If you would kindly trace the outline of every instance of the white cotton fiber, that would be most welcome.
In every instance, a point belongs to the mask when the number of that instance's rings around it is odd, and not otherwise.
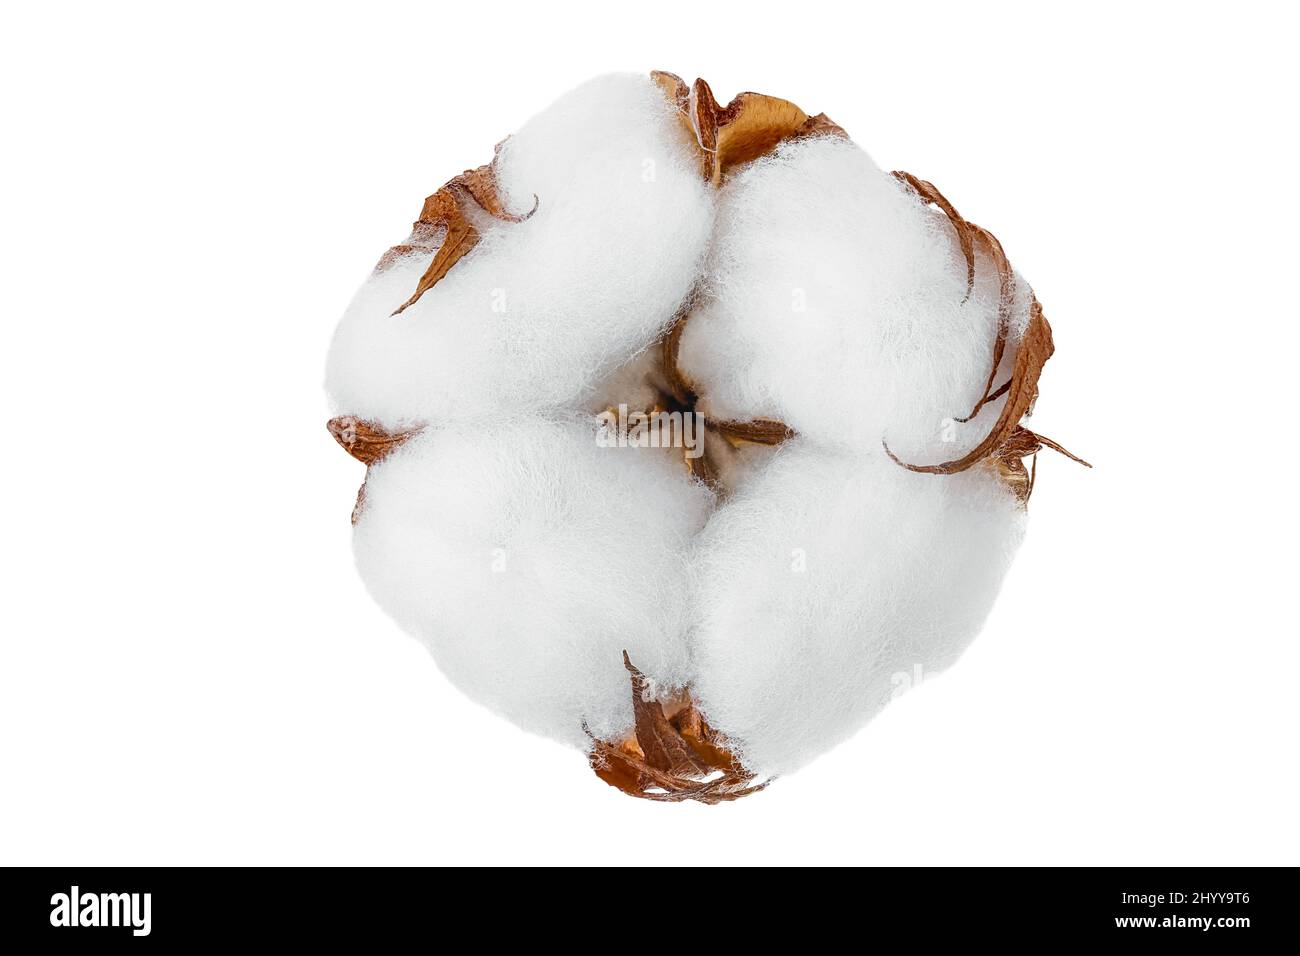
[[[831,452],[797,439],[780,448],[763,469],[713,515],[698,541],[696,604],[698,620],[693,636],[696,696],[712,725],[723,729],[746,767],[763,774],[789,773],[849,736],[919,673],[927,675],[951,664],[981,627],[1022,534],[1024,510],[1005,484],[985,467],[946,478],[907,472],[878,452],[862,456]]]
[[[991,409],[967,426],[952,421],[970,412],[986,384],[998,320],[997,274],[982,254],[975,292],[967,299],[967,266],[947,219],[874,164],[857,145],[835,136],[785,142],[774,154],[741,168],[722,189],[716,230],[706,266],[701,304],[686,324],[679,365],[702,395],[701,410],[715,419],[773,418],[827,445],[877,449],[883,437],[905,459],[922,462],[956,459],[984,435],[997,413]],[[1016,335],[1026,316],[1027,291],[1020,282],[1012,320]]]
[[[713,497],[689,478],[679,459],[656,449],[598,447],[593,420],[556,421],[527,416],[480,426],[430,427],[371,468],[354,539],[358,567],[374,597],[403,628],[423,639],[448,677],[468,694],[527,729],[582,747],[584,722],[596,736],[613,738],[627,731],[633,721],[623,650],[662,688],[683,687],[691,678],[685,641],[688,543],[704,524]]]
[[[521,223],[498,221],[485,215],[474,220],[482,240],[416,303],[398,315],[391,315],[412,293],[432,255],[413,256],[372,277],[357,295],[338,328],[328,363],[327,386],[335,411],[393,427],[414,422],[490,418],[506,410],[559,408],[584,402],[610,371],[653,343],[692,289],[711,229],[714,198],[670,103],[648,76],[619,74],[598,78],[567,94],[524,126],[501,147],[496,167],[499,191],[510,213],[527,213],[537,196],[536,214]]]

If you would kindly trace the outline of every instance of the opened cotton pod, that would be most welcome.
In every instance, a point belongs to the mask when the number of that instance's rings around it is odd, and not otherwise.
[[[1039,303],[991,233],[967,220],[927,181],[881,170],[826,115],[810,116],[788,101],[746,92],[722,108],[705,83],[658,74],[600,77],[569,93],[499,146],[492,164],[460,174],[427,200],[410,239],[386,253],[341,322],[329,356],[330,432],[369,469],[352,514],[358,566],[374,597],[401,626],[423,640],[456,686],[522,727],[583,748],[599,778],[630,794],[657,800],[727,801],[755,791],[847,738],[889,700],[894,674],[947,667],[981,628],[1021,536],[1034,476],[1021,460],[1056,444],[1024,428],[1053,339]]]

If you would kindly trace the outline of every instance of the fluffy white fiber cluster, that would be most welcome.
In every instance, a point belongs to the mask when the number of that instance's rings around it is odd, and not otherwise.
[[[618,75],[600,78],[568,94],[504,142],[496,161],[496,181],[507,209],[524,215],[537,203],[537,212],[522,223],[482,222],[480,245],[404,313],[391,314],[410,296],[433,254],[409,256],[372,278],[359,292],[339,325],[327,372],[327,388],[338,409],[387,426],[486,419],[528,411],[545,412],[579,407],[614,369],[659,337],[692,285],[709,241],[714,197],[675,133],[673,110],[647,78]]]
[[[749,770],[768,775],[792,771],[850,734],[891,698],[901,674],[939,670],[955,659],[981,626],[1022,533],[1024,509],[990,468],[941,477],[907,471],[885,456],[881,439],[903,460],[925,463],[957,459],[988,432],[992,409],[966,424],[953,421],[984,393],[998,322],[998,279],[982,258],[969,295],[965,261],[948,223],[849,141],[832,135],[797,139],[740,168],[718,190],[704,181],[673,106],[648,77],[618,75],[594,80],[559,100],[504,144],[495,171],[507,209],[535,214],[524,222],[482,222],[480,244],[407,311],[391,314],[408,298],[432,256],[413,254],[367,281],[339,326],[329,360],[328,389],[336,411],[393,429],[423,429],[371,468],[354,535],[359,568],[377,601],[406,629],[426,642],[449,677],[467,693],[528,729],[577,745],[626,733],[634,723],[623,650],[660,691],[689,688],[705,717]],[[687,300],[695,302],[680,343],[679,365],[707,420],[779,419],[798,434],[778,447],[746,446],[731,457],[721,496],[693,478],[671,450],[600,447],[592,412],[621,401],[643,408],[641,368]],[[1017,278],[1009,355],[1028,314],[1029,290]]]

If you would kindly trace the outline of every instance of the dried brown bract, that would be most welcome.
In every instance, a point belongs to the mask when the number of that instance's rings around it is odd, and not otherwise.
[[[382,460],[396,448],[419,432],[419,427],[391,433],[375,423],[364,421],[352,416],[340,416],[327,422],[327,429],[343,449],[367,466],[367,475],[370,466]],[[365,480],[362,481],[351,516],[352,524],[356,524],[365,500]]]
[[[694,139],[700,152],[701,171],[706,180],[718,186],[731,169],[769,153],[783,140],[810,135],[824,134],[845,136],[844,131],[824,114],[811,117],[793,103],[780,98],[749,92],[739,94],[725,107],[718,104],[707,82],[698,78],[689,89],[681,77],[657,70],[652,76],[681,113],[683,126]]]
[[[437,251],[410,298],[393,313],[397,315],[416,302],[478,243],[480,236],[467,215],[471,204],[493,218],[506,222],[517,223],[527,220],[536,211],[539,200],[534,196],[534,207],[525,214],[511,214],[505,208],[497,187],[494,156],[493,163],[462,172],[426,199],[419,218],[413,225],[412,235],[407,242],[394,247],[380,260],[377,269],[383,270],[399,257],[422,252]]]
[[[641,798],[669,802],[692,800],[709,804],[735,800],[764,788],[769,781],[755,782],[756,778],[741,767],[697,710],[688,694],[680,695],[674,704],[671,718],[665,714],[664,703],[648,698],[648,682],[624,652],[624,663],[630,677],[635,726],[633,735],[616,744],[593,737],[589,762],[598,777],[627,794]]]

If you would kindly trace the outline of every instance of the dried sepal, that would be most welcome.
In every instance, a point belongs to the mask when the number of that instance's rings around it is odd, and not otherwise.
[[[362,483],[358,488],[356,499],[350,517],[350,523],[354,526],[356,525],[364,507],[366,498],[366,483],[364,479]]]
[[[708,426],[715,429],[734,445],[748,444],[769,445],[776,445],[794,437],[797,433],[783,422],[769,419],[754,419],[746,421],[725,420],[708,422]]]
[[[599,778],[627,794],[645,799],[673,802],[691,800],[711,804],[734,800],[764,788],[769,781],[755,782],[755,776],[744,769],[728,751],[687,696],[669,718],[661,701],[650,699],[648,681],[624,651],[624,664],[630,675],[635,726],[633,736],[615,744],[591,736],[590,766]]]
[[[903,462],[894,455],[886,442],[882,442],[886,452],[893,461],[911,471],[932,474],[951,474],[963,471],[991,456],[1006,442],[1029,409],[1037,395],[1038,382],[1043,366],[1054,351],[1050,327],[1043,315],[1041,307],[1036,299],[1032,302],[1030,319],[1021,338],[1006,394],[1007,398],[998,418],[988,434],[966,454],[957,459],[930,465],[920,465]]]
[[[726,107],[720,106],[707,82],[697,78],[692,87],[678,76],[667,71],[653,71],[650,76],[677,112],[684,133],[697,148],[703,179],[719,186],[728,171],[771,152],[781,141],[808,136],[831,135],[846,137],[845,131],[823,113],[812,117],[788,100],[750,92],[739,94]],[[697,291],[691,292],[660,341],[661,373],[668,395],[681,408],[693,412],[699,399],[697,390],[681,371],[678,360],[682,333],[697,301]],[[747,422],[705,422],[706,428],[712,428],[734,445],[748,443],[773,445],[792,437],[794,432],[782,423],[762,420]],[[707,452],[697,457],[685,457],[685,464],[692,475],[718,494],[723,491],[716,471]]]
[[[427,221],[419,220],[413,224],[412,233],[405,242],[394,246],[386,251],[375,266],[375,273],[385,272],[400,260],[413,255],[428,255],[435,254],[447,232],[445,224],[440,221]]]
[[[962,217],[948,200],[930,182],[920,179],[905,171],[893,171],[893,176],[910,187],[925,203],[937,206],[947,217],[952,225],[967,267],[967,297],[973,291],[976,268],[974,245],[974,235],[970,224]]]
[[[728,170],[768,154],[783,140],[812,135],[845,135],[844,131],[823,113],[811,117],[791,101],[752,92],[740,93],[726,107],[720,106],[706,81],[697,78],[693,86],[689,88],[679,76],[662,71],[653,71],[651,76],[679,112],[683,127],[693,138],[700,153],[701,173],[706,181],[719,186]]]
[[[1051,330],[1036,299],[1032,302],[1029,322],[1021,339],[1010,379],[1004,389],[1006,401],[998,418],[988,434],[972,449],[960,458],[931,465],[921,465],[903,462],[883,442],[884,450],[894,462],[911,471],[932,474],[952,474],[963,471],[986,459],[1001,455],[1003,449],[1022,441],[1021,433],[1032,434],[1020,426],[1020,421],[1028,412],[1037,396],[1039,379],[1043,366],[1053,351]],[[1083,464],[1089,463],[1066,451],[1054,442],[1038,439],[1044,447],[1052,448]]]
[[[684,133],[698,150],[702,176],[707,181],[719,186],[727,172],[768,153],[784,140],[816,135],[846,136],[845,131],[823,113],[812,117],[787,100],[750,92],[739,94],[726,107],[720,106],[707,82],[698,78],[692,87],[674,73],[653,70],[651,77],[677,112]],[[680,408],[693,412],[698,402],[698,391],[682,372],[678,363],[682,333],[697,301],[697,289],[689,295],[660,341],[661,373],[667,393]],[[705,422],[706,428],[712,428],[734,445],[748,443],[772,445],[788,439],[795,433],[782,423],[761,420],[750,422]],[[697,457],[685,457],[685,464],[693,476],[718,494],[723,490],[708,452]]]
[[[1092,466],[1057,443],[1022,426],[1018,426],[990,460],[999,475],[1009,486],[1022,503],[1027,503],[1032,494],[1036,472],[1037,453],[1044,448],[1050,448],[1089,468]],[[1026,469],[1023,460],[1026,456],[1032,459],[1030,468]]]
[[[442,239],[430,264],[422,275],[413,294],[392,313],[397,315],[419,300],[423,294],[439,282],[459,260],[465,256],[479,241],[480,235],[466,218],[454,194],[445,188],[428,198],[421,214],[421,222],[426,221],[424,217],[430,216],[429,222],[442,225]]]
[[[688,699],[672,720],[674,725],[682,737],[701,760],[709,767],[720,769],[729,773],[739,773],[743,771],[736,759],[724,746],[721,738],[704,719],[692,700]]]
[[[698,138],[692,121],[690,104],[691,94],[690,88],[681,77],[668,71],[651,71],[651,78],[663,92],[667,100],[677,111],[679,123],[688,141],[698,145]]]
[[[450,271],[453,266],[478,243],[480,236],[467,215],[471,204],[493,218],[506,222],[517,223],[528,219],[537,209],[539,200],[535,195],[533,208],[524,214],[512,214],[506,210],[496,182],[495,156],[492,163],[462,172],[426,199],[419,218],[413,226],[412,234],[406,243],[393,247],[380,261],[376,269],[382,271],[403,255],[437,250],[411,297],[393,312],[399,314],[418,300]]]
[[[641,788],[643,756],[634,738],[615,748],[605,742],[593,739],[593,748],[589,757],[589,762],[596,775],[606,783],[624,792],[635,793]]]
[[[696,305],[698,292],[693,290],[676,314],[672,323],[658,344],[660,351],[660,376],[665,392],[664,397],[683,411],[695,412],[698,402],[698,392],[680,369],[679,360],[681,340],[685,325]],[[776,445],[794,436],[795,431],[779,421],[760,419],[749,421],[715,421],[706,417],[703,426],[723,436],[731,445],[750,444]],[[723,489],[706,448],[705,453],[696,457],[684,456],[686,466],[693,476],[716,493],[722,493]]]
[[[993,384],[1005,353],[1011,325],[1011,312],[1014,290],[1014,273],[999,240],[991,233],[981,227],[970,224],[978,241],[985,247],[998,272],[999,288],[998,322],[990,368],[981,397],[966,416],[956,420],[965,423],[976,417],[985,405],[1004,394],[1004,390],[994,389]]]
[[[999,398],[1008,396],[1000,415],[984,439],[963,457],[929,466],[901,462],[883,441],[885,452],[896,463],[912,471],[935,474],[950,474],[963,471],[983,461],[989,461],[1022,501],[1027,501],[1033,485],[1033,473],[1025,469],[1022,459],[1048,446],[1083,464],[1090,465],[1052,441],[1040,437],[1019,425],[1021,419],[1031,412],[1038,393],[1038,382],[1044,365],[1054,351],[1051,330],[1036,298],[1031,301],[1029,320],[1021,339],[1009,379],[996,389],[993,385],[1005,354],[1010,332],[1011,309],[1014,295],[1014,272],[1000,242],[991,232],[965,219],[933,184],[904,171],[894,171],[893,176],[911,188],[923,202],[935,205],[946,215],[953,229],[967,267],[967,298],[973,293],[976,271],[976,246],[982,247],[997,271],[999,286],[998,318],[990,370],[980,397],[966,416],[954,420],[963,423],[973,420],[986,405]]]
[[[703,454],[693,457],[684,453],[683,458],[688,472],[698,481],[703,484],[716,495],[721,495],[723,491],[722,484],[716,468],[706,448]]]
[[[699,396],[694,386],[681,371],[679,364],[681,337],[687,321],[697,302],[698,290],[693,290],[676,313],[672,323],[659,342],[659,380],[662,384],[661,397],[665,403],[686,413],[695,414]],[[702,453],[693,457],[688,449],[683,449],[683,461],[689,473],[716,495],[721,496],[725,491],[706,443]],[[704,423],[706,431],[713,427],[712,420],[705,418]],[[664,75],[676,79],[670,73]]]
[[[687,320],[694,309],[697,301],[697,292],[693,290],[674,317],[672,323],[660,341],[661,373],[673,398],[684,406],[693,407],[699,397],[693,384],[688,380],[680,369],[679,362],[681,340]]]
[[[725,108],[719,105],[706,81],[697,78],[692,90],[691,117],[699,138],[705,178],[716,185],[720,183],[724,172],[731,167],[758,158],[771,150],[783,139],[796,133],[808,120],[808,115],[796,105],[786,100],[749,92],[739,94]]]
[[[676,776],[656,770],[625,748],[615,746],[601,740],[593,740],[589,758],[590,764],[598,777],[621,791],[637,798],[665,802],[680,802],[691,800],[711,805],[735,800],[764,789],[770,781],[753,782],[754,778],[749,774],[722,773],[711,779],[701,781]]]
[[[649,698],[646,678],[631,662],[625,650],[623,655],[624,665],[631,676],[636,738],[647,764],[656,769],[676,775],[706,775],[710,770],[696,759],[694,752],[665,716],[662,704]]]
[[[994,390],[993,383],[1003,358],[1010,330],[1010,314],[1014,291],[1014,273],[1000,241],[989,231],[965,219],[933,184],[904,171],[894,171],[893,176],[910,187],[923,201],[939,208],[949,220],[959,243],[967,268],[967,298],[973,293],[976,271],[976,244],[982,246],[993,263],[998,274],[999,288],[998,322],[990,370],[981,396],[968,414],[954,420],[964,423],[974,418],[984,406],[1004,393],[1005,389]]]
[[[327,429],[341,447],[350,455],[368,466],[377,463],[420,431],[419,427],[392,432],[375,423],[352,416],[340,416],[327,421]]]
[[[795,134],[795,137],[799,138],[820,135],[832,135],[847,139],[848,135],[844,129],[832,120],[824,112],[808,118]]]
[[[327,428],[340,446],[352,456],[367,466],[367,477],[370,466],[382,460],[394,450],[421,430],[417,427],[396,432],[391,432],[374,423],[351,416],[340,416],[327,421]],[[365,480],[358,489],[357,497],[351,515],[351,524],[356,525],[365,503]]]

